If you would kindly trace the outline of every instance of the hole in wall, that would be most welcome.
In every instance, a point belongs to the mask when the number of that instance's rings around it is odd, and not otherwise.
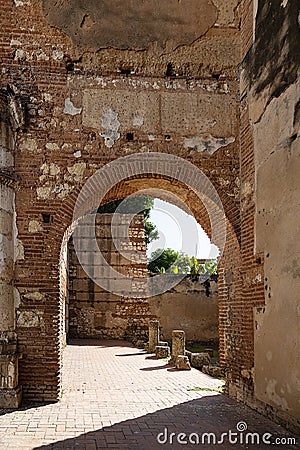
[[[166,77],[174,76],[173,66],[172,63],[169,62],[167,65],[166,72]]]
[[[74,63],[71,61],[67,61],[66,64],[66,71],[69,72],[74,72]]]
[[[44,213],[42,213],[43,223],[50,223],[50,218],[51,218],[50,214]]]
[[[133,141],[134,139],[134,133],[130,132],[126,134],[126,140],[129,141]]]
[[[132,67],[122,67],[124,68],[120,68],[119,71],[121,75],[129,75],[133,73],[134,72]]]

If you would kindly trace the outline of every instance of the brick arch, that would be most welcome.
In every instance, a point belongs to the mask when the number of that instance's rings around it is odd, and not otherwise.
[[[41,321],[43,325],[43,330],[33,328],[18,330],[21,350],[24,356],[20,366],[20,380],[26,397],[42,400],[55,400],[59,395],[59,386],[61,359],[61,310],[63,306],[60,300],[60,273],[59,264],[62,247],[72,232],[73,211],[82,186],[79,182],[74,190],[57,206],[50,223],[44,225],[44,236],[36,236],[32,244],[32,252],[38,252],[44,238],[46,238],[47,251],[44,255],[42,265],[40,260],[36,262],[34,267],[27,271],[28,276],[35,277],[37,286],[41,286],[45,297],[42,301],[27,300],[30,307],[41,308]],[[103,203],[118,199],[137,191],[139,187],[149,188],[162,184],[165,189],[176,195],[184,201],[194,214],[196,219],[203,227],[210,237],[211,235],[209,218],[203,204],[199,200],[194,192],[188,189],[183,183],[166,176],[159,175],[152,173],[148,173],[141,176],[132,176],[115,185],[104,198]],[[226,365],[226,316],[225,307],[228,297],[228,280],[225,275],[229,272],[233,273],[238,264],[239,246],[235,228],[226,215],[226,223],[227,241],[224,254],[220,262],[220,294],[219,298],[220,310],[220,330],[221,358],[223,365]],[[229,201],[226,213],[234,210],[234,205],[229,206]],[[43,359],[39,358],[42,353]]]

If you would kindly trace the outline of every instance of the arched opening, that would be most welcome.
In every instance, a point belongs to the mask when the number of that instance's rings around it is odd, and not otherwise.
[[[71,251],[73,258],[76,253],[72,247],[72,243],[68,245],[69,240],[77,225],[74,221],[65,232],[61,254],[60,341],[61,350],[66,343],[66,336],[85,338],[89,337],[125,339],[138,338],[147,338],[147,324],[150,319],[155,317],[155,305],[149,305],[154,298],[154,303],[162,303],[154,296],[136,296],[128,301],[128,296],[117,295],[114,291],[109,293],[109,301],[107,297],[107,289],[98,289],[98,287],[82,269],[76,260],[76,267],[83,276],[82,280],[77,280],[77,274],[72,276],[71,282],[78,285],[84,281],[84,290],[77,289],[83,296],[76,299],[70,309],[70,301],[68,288],[70,267],[66,262]],[[154,198],[158,198],[192,213],[195,218],[203,227],[209,237],[214,237],[216,244],[220,243],[222,227],[213,235],[210,217],[203,201],[198,198],[196,193],[181,182],[170,177],[147,174],[146,175],[129,177],[115,184],[97,204],[101,206],[115,202],[139,193]],[[232,356],[231,337],[225,330],[229,318],[227,312],[228,302],[233,301],[232,291],[235,290],[234,295],[238,295],[239,283],[239,247],[235,231],[227,215],[224,214],[226,243],[218,262],[219,269],[218,310],[218,338],[220,345],[220,362],[225,371]],[[119,307],[119,311],[124,313],[123,318],[114,316],[115,321],[110,329],[105,324],[107,315],[111,318],[114,313],[107,308],[109,303]],[[106,216],[101,219],[96,219],[96,226],[111,228],[111,219]],[[128,312],[133,303],[142,314],[130,321]],[[95,311],[95,303],[101,304],[102,310]],[[78,302],[85,305],[86,311],[78,307]],[[167,312],[161,310],[160,314],[164,316]],[[121,321],[126,324],[125,328],[120,325]],[[76,290],[72,286],[72,296]],[[74,304],[77,309],[76,315],[74,311]],[[156,189],[159,180],[160,189]],[[186,286],[181,289],[186,293]],[[102,297],[106,290],[106,298]],[[230,209],[229,215],[233,213]],[[106,240],[104,247],[108,244]]]
[[[65,334],[70,338],[124,339],[134,342],[147,339],[149,319],[159,319],[163,339],[170,341],[173,329],[184,329],[188,341],[209,342],[218,340],[217,283],[217,261],[210,256],[210,242],[208,237],[193,218],[180,208],[157,198],[152,202],[150,197],[132,197],[127,199],[126,204],[122,203],[116,208],[117,201],[106,204],[99,208],[95,220],[95,232],[99,248],[109,265],[129,279],[123,281],[124,291],[122,295],[117,295],[112,291],[117,281],[113,275],[106,289],[94,281],[85,271],[78,259],[71,236],[61,256],[61,282],[66,304],[64,310]],[[160,283],[164,282],[171,273],[174,279],[170,288],[166,282],[166,288],[149,298],[136,298],[133,287],[127,288],[127,284],[134,277],[144,278],[148,276],[160,278]],[[146,214],[138,213],[130,217],[130,225],[128,231],[129,243],[121,237],[120,246],[117,241],[121,236],[115,236],[112,227],[115,216],[120,227],[126,225],[126,215],[133,211],[131,205],[136,205],[138,201],[153,205],[153,209],[145,210],[150,215],[149,219],[145,219]],[[169,221],[161,224],[150,222],[152,216],[163,211],[167,212]],[[94,265],[94,271],[103,270],[103,277],[107,276],[102,265],[98,266],[93,249],[88,258],[89,262]],[[147,231],[149,223],[154,227],[157,239],[151,242]],[[206,252],[201,251],[201,241],[196,234],[201,231],[206,240]],[[179,237],[169,227],[177,221]],[[155,209],[155,204],[159,205],[163,210]],[[127,211],[119,212],[122,205]],[[169,228],[164,231],[161,225]],[[216,246],[213,253],[217,256]]]

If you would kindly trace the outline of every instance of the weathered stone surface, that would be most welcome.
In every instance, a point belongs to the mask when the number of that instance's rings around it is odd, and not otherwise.
[[[196,368],[200,369],[204,366],[202,365],[208,365],[210,362],[210,357],[208,353],[191,353],[191,365]]]
[[[42,231],[43,231],[43,227],[42,223],[36,220],[31,220],[29,223],[28,228],[28,232],[31,233],[38,233]]]
[[[30,311],[17,311],[17,323],[18,327],[30,328],[35,327],[39,327],[43,326],[44,321],[43,320],[43,311],[39,310],[34,310]]]
[[[299,125],[297,117],[297,110],[300,100],[299,83],[294,83],[279,98],[275,98],[271,101],[258,122],[254,126],[254,137],[257,187],[255,195],[256,207],[255,227],[256,239],[256,252],[265,255],[264,273],[265,281],[265,308],[257,308],[254,315],[255,321],[255,363],[254,368],[255,392],[259,399],[283,411],[288,411],[300,419],[299,406],[294,394],[298,390],[296,380],[300,377],[299,365],[291,349],[297,346],[295,338],[299,328],[299,299],[297,293],[300,288],[299,237],[299,224],[300,218],[299,207],[295,207],[299,197],[300,152]],[[256,109],[257,102],[252,98],[252,110]],[[281,357],[276,357],[278,348],[281,348]],[[291,378],[285,375],[288,366]]]
[[[219,366],[203,365],[201,369],[202,372],[207,374],[211,376],[221,378],[219,377],[224,377],[224,370],[220,367]]]
[[[226,95],[221,105],[217,87],[209,97],[200,84],[195,85],[194,91],[190,91],[185,84],[179,81],[176,89],[168,88],[164,82],[151,79],[144,81],[118,78],[107,80],[103,79],[104,86],[91,83],[90,88],[83,84],[83,126],[91,127],[109,138],[108,132],[113,133],[113,141],[111,147],[118,140],[124,131],[133,130],[137,126],[133,124],[137,115],[143,120],[139,127],[140,131],[153,134],[159,133],[161,129],[163,133],[181,133],[185,138],[181,140],[185,148],[212,154],[219,149],[234,143],[236,130],[231,116],[235,113],[235,103],[229,91]],[[222,122],[218,119],[222,114]]]
[[[158,359],[169,358],[170,356],[170,348],[171,347],[167,346],[158,345],[157,347],[156,345],[155,352],[156,356]]]
[[[175,364],[176,369],[181,370],[191,370],[191,366],[189,360],[187,356],[179,355],[178,355],[176,359]]]
[[[218,287],[216,281],[210,280],[210,285],[208,291],[200,280],[192,282],[191,277],[187,277],[170,291],[153,297],[148,300],[151,313],[159,319],[164,338],[171,342],[172,336],[172,331],[178,327],[184,328],[187,340],[192,341],[200,340],[204,342],[218,339]]]
[[[118,113],[111,108],[108,108],[103,114],[101,119],[102,129],[103,127],[106,131],[99,134],[104,138],[104,139],[106,147],[111,148],[120,137],[120,133],[118,132],[120,125],[120,123],[118,119]]]
[[[159,124],[159,96],[155,90],[149,92],[137,91],[132,89],[128,90],[121,89],[117,90],[113,89],[85,89],[83,97],[83,125],[97,129],[103,137],[107,139],[106,143],[108,147],[113,145],[120,137],[120,132],[130,129],[134,126],[133,119],[137,114],[143,118],[143,122],[140,126],[141,130],[147,132],[154,132],[158,130]]]
[[[135,345],[136,345],[136,347],[140,349],[144,349],[145,347],[145,342],[141,340],[138,340]]]
[[[258,6],[256,18],[256,28],[255,41],[245,60],[243,65],[247,68],[249,82],[259,101],[255,107],[259,107],[260,111],[255,117],[255,121],[260,117],[270,98],[275,97],[279,97],[281,93],[296,81],[299,67],[299,59],[300,55],[299,46],[299,23],[296,19],[299,14],[299,6],[298,2],[292,0],[287,2],[285,6],[283,1],[279,6],[279,2],[258,2]],[[283,49],[279,53],[278,49]]]
[[[0,355],[0,396],[1,394],[1,389],[5,388],[6,389],[13,389],[17,387],[18,383],[18,357],[13,355]]]
[[[173,330],[172,335],[172,346],[171,363],[175,364],[176,360],[179,355],[185,355],[185,332],[181,330]]]
[[[209,134],[190,138],[184,138],[184,147],[191,150],[196,150],[200,152],[206,152],[212,154],[216,152],[219,148],[227,146],[235,141],[235,137],[223,138],[216,138]]]
[[[79,108],[75,107],[73,103],[70,98],[66,98],[65,101],[64,114],[68,114],[74,116],[82,113],[82,108]]]
[[[185,350],[185,357],[186,355],[191,363],[191,358],[192,352],[187,350]]]
[[[0,389],[0,408],[7,409],[14,409],[19,407],[21,403],[22,395],[22,390],[21,386],[13,389]]]
[[[155,320],[151,320],[149,323],[149,337],[148,352],[150,353],[154,353],[157,345],[158,345],[159,341],[159,321]]]
[[[205,348],[204,351],[204,353],[208,353],[210,357],[211,358],[212,358],[214,353],[214,349],[212,348]]]
[[[129,2],[109,1],[91,1],[85,5],[77,0],[60,1],[54,5],[50,0],[43,0],[43,9],[45,17],[51,24],[64,30],[76,44],[97,49],[101,48],[114,47],[120,49],[146,49],[155,41],[163,48],[169,40],[171,48],[175,48],[180,45],[190,44],[205,33],[215,22],[217,18],[217,9],[210,0],[186,0],[182,3],[175,0],[170,0],[166,3],[152,0],[146,0],[142,2],[135,0]]]

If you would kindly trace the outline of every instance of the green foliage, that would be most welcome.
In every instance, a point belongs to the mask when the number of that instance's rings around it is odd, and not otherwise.
[[[158,249],[152,253],[150,259],[148,263],[148,271],[152,273],[164,273],[168,271],[175,274],[182,273],[186,274],[190,272],[190,258],[185,254],[181,252],[178,252],[172,249],[169,248],[165,249]]]
[[[191,256],[190,273],[193,274],[197,274],[201,273],[201,266],[200,266],[198,261],[196,257],[194,255],[192,258]]]
[[[146,246],[148,246],[150,242],[151,242],[158,239],[159,238],[159,234],[157,228],[156,230],[156,225],[151,222],[147,219],[145,219],[144,224],[145,234],[145,238]]]
[[[172,249],[168,248],[166,249],[158,249],[152,253],[150,259],[148,263],[148,271],[152,273],[164,273],[167,271],[177,275],[178,273],[185,274],[189,274],[200,275],[204,274],[217,275],[217,262],[215,261],[206,262],[205,264],[200,264],[195,256],[190,257],[182,252],[178,252]]]
[[[98,208],[97,213],[114,213],[119,206],[121,205],[120,209],[120,213],[128,214],[132,213],[139,212],[143,214],[145,219],[149,218],[152,207],[153,209],[154,199],[143,196],[138,197],[131,197],[124,199],[114,201],[101,206]]]
[[[211,261],[209,262],[208,262],[203,265],[202,266],[202,273],[207,274],[207,273],[213,275],[217,275],[218,273],[218,269],[217,262],[215,261]]]

